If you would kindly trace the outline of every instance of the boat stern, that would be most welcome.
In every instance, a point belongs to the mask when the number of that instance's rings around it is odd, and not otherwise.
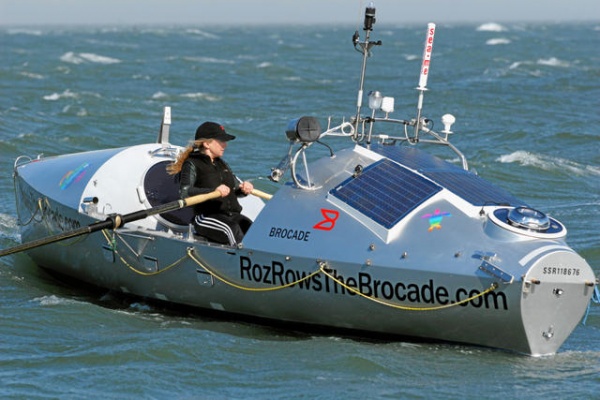
[[[592,269],[582,257],[566,246],[554,246],[550,245],[539,249],[521,259],[521,264],[528,268],[523,280],[521,308],[523,324],[529,344],[529,354],[536,356],[554,354],[571,333],[584,315],[593,294],[596,281]]]

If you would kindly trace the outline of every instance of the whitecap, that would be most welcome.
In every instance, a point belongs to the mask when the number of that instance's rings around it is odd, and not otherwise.
[[[121,60],[105,56],[98,55],[93,53],[80,53],[81,58],[82,58],[87,61],[95,63],[106,64],[112,64],[119,63],[122,61]]]
[[[509,67],[509,69],[517,69],[522,63],[523,65],[523,62],[517,61],[518,62],[513,62]]]
[[[72,92],[68,89],[67,89],[62,93],[56,93],[56,92],[52,94],[43,96],[43,99],[49,101],[55,101],[59,100],[63,98],[77,98],[78,96],[76,93]]]
[[[494,38],[486,41],[486,44],[489,45],[496,45],[509,44],[512,42],[508,39],[504,38]]]
[[[600,167],[582,164],[564,158],[548,156],[541,154],[537,154],[522,150],[518,150],[510,154],[500,156],[496,161],[503,163],[517,163],[524,166],[530,166],[547,171],[560,171],[572,175],[570,174],[581,176],[600,176]]]
[[[215,102],[221,100],[221,98],[220,97],[201,92],[196,92],[198,93],[185,93],[180,96],[185,98],[192,99],[199,99],[206,100],[211,102]]]
[[[503,155],[499,157],[496,161],[503,163],[511,163],[518,162],[524,165],[526,165],[533,161],[537,160],[537,157],[528,152],[523,150],[519,150],[507,155]]]
[[[186,33],[193,34],[201,36],[205,38],[212,39],[217,39],[219,38],[217,35],[204,31],[197,29],[191,29],[191,28],[186,30]]]
[[[81,53],[67,52],[60,57],[60,60],[67,63],[76,64],[81,64],[85,62],[89,62],[103,64],[111,64],[120,63],[121,60],[109,57],[99,55],[92,53]]]
[[[20,73],[22,76],[33,79],[37,79],[39,80],[44,79],[44,76],[40,74],[23,71],[23,72]]]
[[[84,60],[73,52],[67,52],[60,57],[60,60],[67,63],[76,64],[80,64],[84,62]]]
[[[212,57],[184,57],[184,60],[198,62],[206,63],[221,64],[235,64],[235,62],[230,60],[214,58]]]
[[[257,68],[267,68],[273,65],[271,64],[273,63],[267,62],[263,62],[259,64],[258,63]]]
[[[159,91],[152,95],[152,99],[163,99],[168,97],[168,94]]]
[[[481,25],[475,30],[480,31],[501,32],[507,30],[505,27],[497,23],[485,23]]]
[[[555,57],[550,57],[552,58],[544,59],[539,59],[536,64],[548,66],[565,67],[569,67],[570,63],[566,61],[561,60]]]
[[[55,92],[55,93],[48,95],[43,96],[44,101],[45,100],[52,101],[56,101],[60,99],[61,97],[61,95],[60,94]]]

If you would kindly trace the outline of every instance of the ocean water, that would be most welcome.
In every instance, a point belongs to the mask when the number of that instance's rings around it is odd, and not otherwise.
[[[464,345],[418,341],[369,340],[324,332],[296,331],[171,309],[56,280],[37,268],[23,253],[0,259],[0,395],[4,398],[25,399],[140,398],[157,399],[328,398],[455,399],[576,399],[600,397],[600,306],[592,304],[585,324],[580,324],[556,356],[532,358]],[[0,243],[3,249],[19,243],[12,177],[13,164],[18,155],[51,155],[131,145],[156,139],[163,107],[172,106],[171,142],[186,145],[198,123],[207,120],[222,122],[237,137],[225,156],[240,177],[260,181],[288,150],[284,131],[289,120],[305,115],[317,116],[325,126],[329,117],[338,122],[355,114],[361,58],[350,43],[355,26],[196,27],[166,26],[1,29],[0,34]],[[468,157],[470,168],[567,225],[568,243],[600,273],[600,24],[522,24],[438,25],[423,113],[440,125],[439,117],[447,112],[457,116],[452,141]],[[426,25],[387,26],[382,12],[371,39],[382,39],[383,45],[374,49],[367,68],[366,91],[377,90],[396,99],[394,117],[409,119],[416,115],[417,86]]]

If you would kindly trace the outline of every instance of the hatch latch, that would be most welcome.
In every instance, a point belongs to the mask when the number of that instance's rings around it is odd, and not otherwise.
[[[495,253],[483,253],[477,252],[474,257],[482,260],[482,261],[479,267],[480,270],[496,278],[500,279],[503,283],[508,284],[512,284],[514,280],[514,276],[502,270],[502,269],[493,263],[497,261],[497,257]]]

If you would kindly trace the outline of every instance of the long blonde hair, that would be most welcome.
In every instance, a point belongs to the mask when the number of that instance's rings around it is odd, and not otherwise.
[[[204,152],[204,148],[203,144],[211,142],[214,139],[200,139],[192,142],[181,152],[173,163],[167,165],[166,170],[169,175],[176,175],[181,171],[183,164],[187,159],[192,151],[198,149],[202,152]]]

